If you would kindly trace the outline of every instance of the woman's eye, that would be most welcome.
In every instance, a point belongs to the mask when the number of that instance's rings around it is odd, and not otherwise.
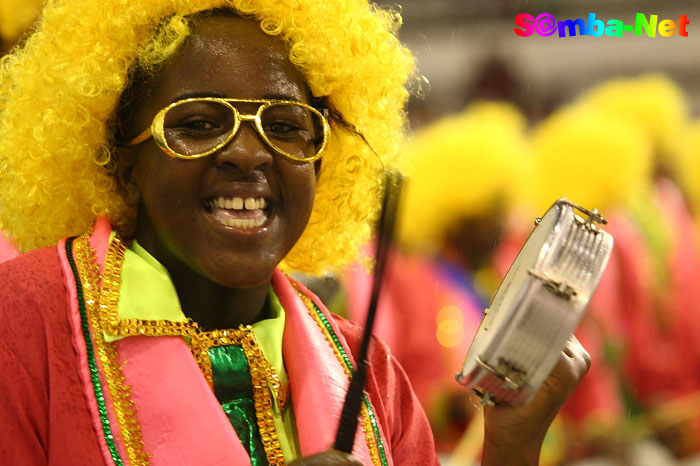
[[[286,123],[282,122],[276,122],[268,125],[267,130],[273,133],[277,133],[282,134],[298,130],[296,126]]]
[[[278,121],[269,123],[264,128],[266,133],[278,137],[295,137],[293,138],[303,137],[308,134],[308,131],[304,128],[293,122]]]
[[[192,131],[208,131],[216,129],[219,125],[216,124],[208,120],[200,119],[195,120],[190,120],[183,122],[179,123],[178,126],[180,129]]]

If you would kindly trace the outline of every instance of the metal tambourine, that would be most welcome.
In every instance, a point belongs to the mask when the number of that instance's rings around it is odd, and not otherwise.
[[[505,403],[522,406],[531,399],[553,369],[568,338],[576,328],[592,295],[597,287],[612,251],[613,240],[611,235],[598,226],[608,222],[595,210],[589,211],[561,197],[537,222],[536,226],[508,271],[491,304],[470,347],[461,372],[457,374],[457,381],[480,395],[485,403]],[[576,211],[586,216],[582,218]]]

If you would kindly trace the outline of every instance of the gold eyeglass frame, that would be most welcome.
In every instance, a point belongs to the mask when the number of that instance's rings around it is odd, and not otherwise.
[[[160,110],[153,120],[152,125],[125,145],[125,147],[135,146],[144,142],[152,137],[159,148],[168,156],[181,159],[196,159],[208,156],[218,151],[227,145],[236,135],[243,120],[253,122],[258,134],[269,147],[282,156],[295,162],[313,162],[319,159],[327,145],[330,133],[330,127],[326,117],[317,109],[307,104],[297,101],[270,99],[238,99],[211,97],[199,97],[179,100]],[[168,111],[177,106],[187,103],[198,101],[208,101],[220,103],[231,109],[235,120],[234,126],[231,132],[223,141],[204,153],[193,155],[186,155],[180,154],[171,148],[166,140],[164,132],[164,119]],[[313,157],[303,158],[296,156],[277,147],[267,136],[262,126],[261,115],[264,110],[273,106],[281,104],[291,104],[303,107],[317,115],[322,123],[323,139],[320,147]],[[256,114],[241,114],[231,103],[255,103],[260,104]]]

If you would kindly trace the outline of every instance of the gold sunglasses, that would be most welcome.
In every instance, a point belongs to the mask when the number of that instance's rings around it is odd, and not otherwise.
[[[243,120],[252,122],[259,135],[268,146],[281,156],[294,161],[303,162],[312,162],[320,158],[327,144],[330,132],[330,128],[326,117],[317,109],[309,105],[295,101],[268,99],[234,99],[211,97],[185,99],[174,102],[158,112],[149,128],[129,142],[126,147],[140,144],[152,137],[159,148],[171,157],[183,159],[194,159],[208,156],[220,150],[234,138]],[[258,111],[253,114],[242,114],[233,104],[258,104]]]

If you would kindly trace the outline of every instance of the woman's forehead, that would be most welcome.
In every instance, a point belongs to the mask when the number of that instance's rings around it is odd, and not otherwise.
[[[303,76],[289,60],[287,46],[280,38],[265,34],[255,20],[219,15],[200,18],[192,23],[192,33],[183,44],[180,51],[167,61],[153,80],[150,92],[154,104],[164,106],[184,95],[209,93],[235,98],[264,98],[270,96],[284,96],[289,99],[307,101],[307,87]]]

